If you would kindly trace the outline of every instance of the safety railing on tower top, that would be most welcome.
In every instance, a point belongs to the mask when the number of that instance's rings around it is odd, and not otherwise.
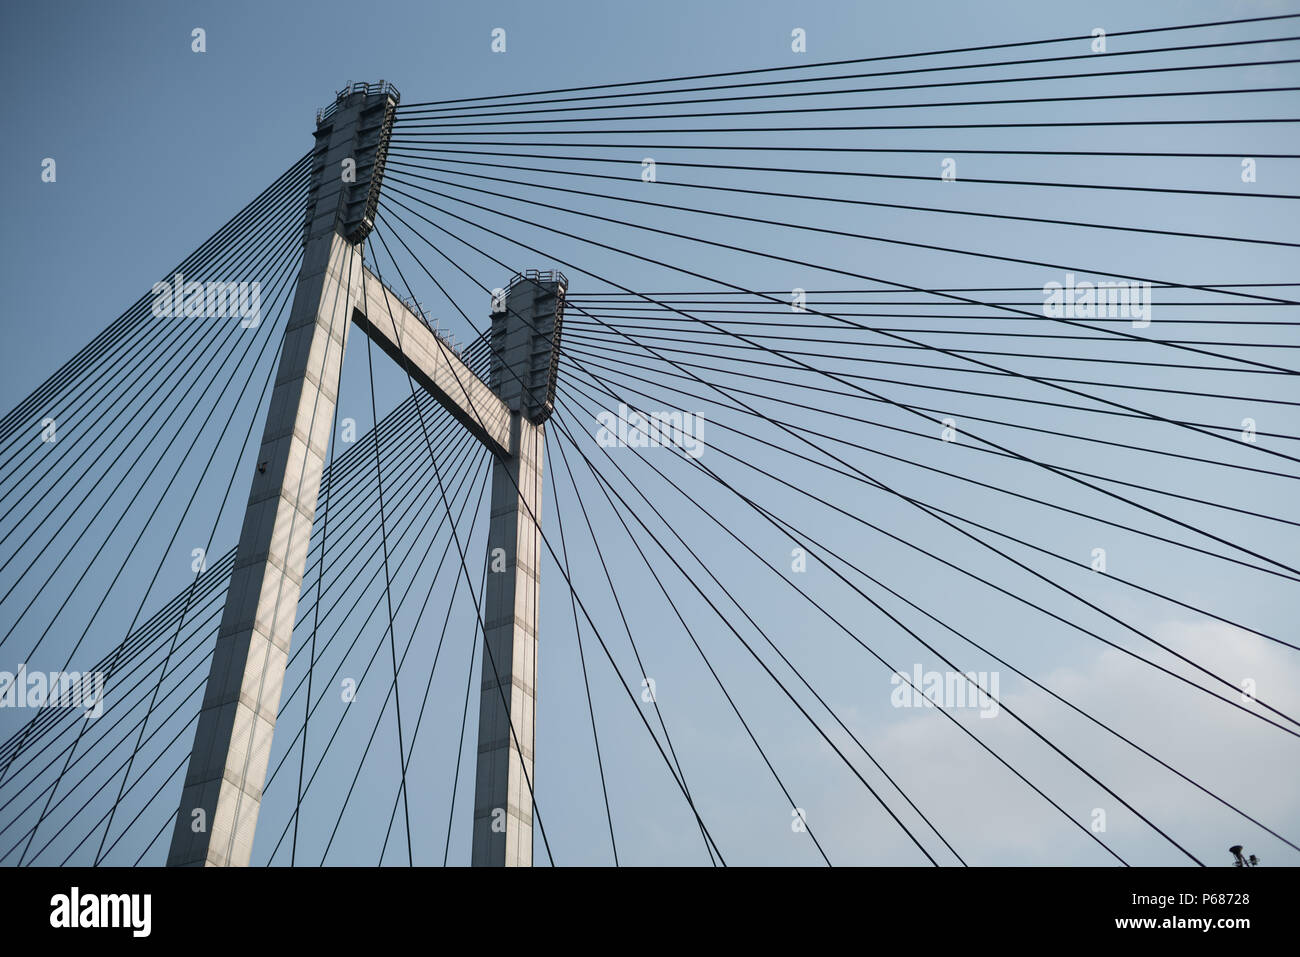
[[[530,281],[538,283],[547,283],[556,282],[566,289],[568,284],[567,277],[558,270],[546,270],[528,269],[513,275],[506,287],[507,291],[519,283],[525,281]]]
[[[349,96],[359,93],[367,95],[376,94],[387,94],[393,97],[395,103],[400,101],[400,95],[394,85],[384,80],[373,83],[359,82],[350,83],[336,93],[335,101],[325,108],[318,110],[316,116],[318,125],[333,115],[339,104],[346,100]]]

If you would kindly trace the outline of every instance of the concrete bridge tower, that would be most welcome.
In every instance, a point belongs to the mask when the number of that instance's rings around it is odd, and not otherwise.
[[[186,776],[168,857],[168,866],[237,866],[249,864],[336,403],[339,375],[350,331],[355,324],[494,453],[489,539],[489,570],[483,609],[485,634],[471,861],[477,865],[531,865],[538,607],[545,424],[553,405],[566,279],[559,273],[529,271],[514,277],[493,306],[491,337],[493,352],[489,384],[472,373],[459,356],[365,266],[361,250],[373,226],[399,94],[390,84],[350,84],[319,114],[302,263],[284,341]]]

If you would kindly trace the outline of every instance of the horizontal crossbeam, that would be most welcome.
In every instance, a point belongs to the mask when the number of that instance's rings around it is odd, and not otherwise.
[[[432,395],[477,438],[498,456],[510,456],[510,411],[504,402],[469,369],[448,343],[436,334],[367,268],[361,277],[364,287],[356,301],[352,321],[379,347],[412,376],[413,380]]]

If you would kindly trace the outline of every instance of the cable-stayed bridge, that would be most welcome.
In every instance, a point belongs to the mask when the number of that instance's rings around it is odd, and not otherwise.
[[[991,831],[1022,861],[1220,864],[1230,843],[1290,863],[1297,841],[1297,472],[1294,180],[1297,15],[1126,31],[1122,50],[1071,37],[491,96],[406,103],[390,83],[351,83],[317,114],[313,147],[0,419],[0,860],[9,865],[708,863],[989,863]]]

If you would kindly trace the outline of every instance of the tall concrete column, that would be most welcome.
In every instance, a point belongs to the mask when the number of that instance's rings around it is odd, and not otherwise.
[[[333,422],[339,375],[352,315],[362,292],[363,264],[359,244],[372,225],[385,144],[396,104],[396,92],[347,89],[318,119],[314,169],[301,269],[284,341],[226,602],[211,665],[168,858],[172,866],[245,865],[249,862],[323,469]]]
[[[511,456],[498,458],[493,467],[487,579],[483,611],[485,635],[479,717],[478,755],[471,862],[477,866],[531,866],[533,858],[533,801],[539,598],[539,577],[542,547],[540,528],[543,484],[544,423],[553,408],[556,359],[566,282],[560,274],[531,272],[515,277],[492,318],[491,386],[511,412]]]

